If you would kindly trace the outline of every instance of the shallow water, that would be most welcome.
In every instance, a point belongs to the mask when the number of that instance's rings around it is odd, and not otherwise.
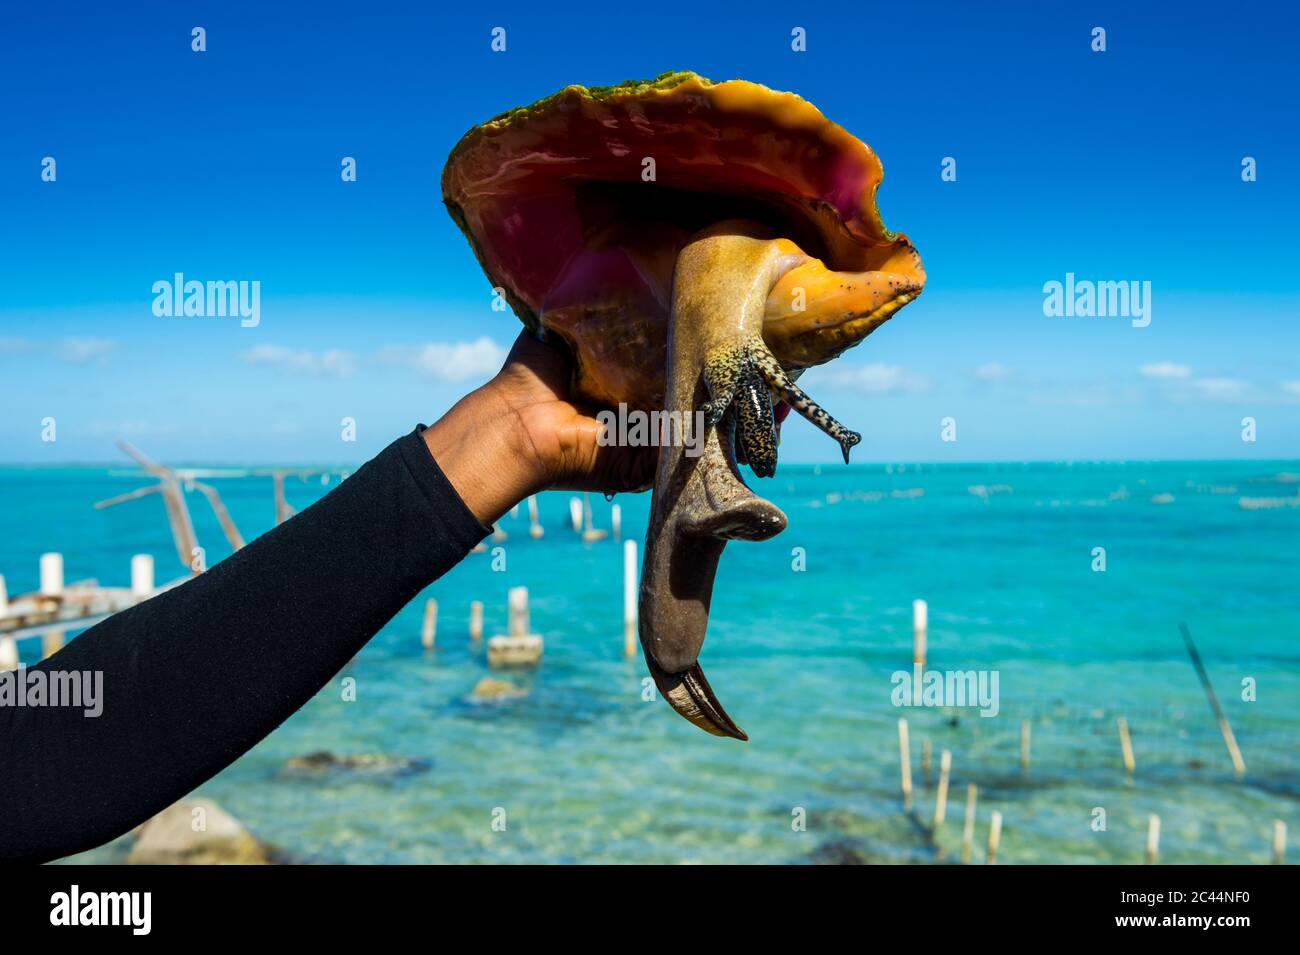
[[[982,859],[991,810],[1003,813],[1002,862],[1141,862],[1149,813],[1162,816],[1161,862],[1267,862],[1273,819],[1300,833],[1300,612],[1296,597],[1300,462],[784,467],[760,488],[789,514],[790,528],[769,543],[729,545],[720,570],[703,664],[721,700],[752,739],[747,745],[706,736],[642,693],[645,670],[622,656],[620,547],[609,540],[585,546],[566,526],[568,494],[541,497],[545,539],[530,540],[524,517],[504,520],[506,572],[492,572],[490,553],[473,555],[427,591],[440,605],[437,649],[429,654],[418,643],[424,597],[412,603],[340,674],[357,679],[357,701],[343,702],[337,681],[244,758],[201,788],[259,835],[299,859],[344,862],[798,862],[849,856],[884,862],[944,862],[957,856],[967,782],[979,785],[976,859]],[[143,483],[136,475],[84,469],[0,469],[0,566],[12,594],[35,588],[39,553],[63,550],[67,577],[125,585],[131,553],[154,553],[160,582],[180,572],[157,497],[95,512],[90,504]],[[529,587],[533,628],[547,639],[544,663],[535,673],[512,675],[529,695],[499,705],[470,705],[465,697],[489,669],[466,635],[470,599],[486,602],[486,634],[504,631],[507,588]],[[893,706],[891,674],[911,666],[911,600],[930,601],[929,668],[998,671],[1000,712]],[[282,773],[285,759],[317,750],[384,753],[430,760],[425,773],[306,776]],[[1176,627],[1188,622],[1240,743],[1249,772],[1238,782]],[[246,538],[269,528],[273,514],[270,478],[214,479]],[[948,823],[931,837],[934,785],[922,770],[922,739],[954,758]],[[900,811],[897,719],[908,718],[916,792],[913,816]],[[189,497],[210,563],[229,551],[205,502]],[[623,497],[624,534],[641,539],[649,497]],[[1138,773],[1126,780],[1115,726],[1122,714],[1131,726]],[[290,503],[302,508],[328,490],[315,480],[287,483]],[[1032,722],[1032,761],[1027,775],[1019,767],[1020,724]],[[78,858],[116,862],[127,849],[123,841]],[[597,526],[608,527],[608,504],[593,498]],[[1106,572],[1092,571],[1096,546],[1106,548]],[[26,663],[40,654],[36,637],[22,642]],[[1241,699],[1246,678],[1256,681],[1257,702]],[[1106,831],[1091,828],[1098,808],[1106,810]],[[1264,499],[1274,506],[1247,509],[1241,499]]]

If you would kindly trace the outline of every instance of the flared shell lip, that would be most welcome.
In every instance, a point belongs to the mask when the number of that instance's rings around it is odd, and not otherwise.
[[[570,85],[530,105],[512,108],[469,130],[451,151],[441,178],[444,205],[465,235],[493,286],[502,288],[515,309],[529,326],[537,326],[540,302],[520,291],[501,271],[492,250],[483,248],[473,220],[476,204],[508,192],[518,165],[547,166],[556,181],[605,180],[591,171],[596,162],[556,134],[565,127],[564,115],[602,109],[634,124],[648,103],[680,109],[683,118],[706,111],[721,126],[755,119],[768,126],[776,138],[798,139],[806,154],[823,165],[809,172],[822,175],[821,189],[799,188],[788,179],[773,175],[791,189],[771,191],[772,198],[788,204],[797,203],[825,237],[835,267],[847,270],[886,270],[905,275],[919,291],[926,277],[919,257],[906,235],[885,228],[875,197],[883,176],[883,166],[873,150],[796,93],[775,90],[741,78],[715,82],[689,71],[669,71],[649,80],[633,80],[610,86]],[[701,191],[720,192],[726,188],[727,171],[702,164],[697,179]],[[690,190],[692,174],[678,174],[673,184]]]

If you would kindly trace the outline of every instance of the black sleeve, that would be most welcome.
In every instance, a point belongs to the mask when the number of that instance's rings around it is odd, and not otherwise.
[[[431,457],[418,429],[379,454],[318,502],[192,580],[99,623],[32,670],[102,672],[102,714],[95,718],[70,707],[0,705],[0,861],[43,862],[97,846],[122,834],[193,790],[249,750],[324,687],[373,635],[424,587],[458,563],[490,530],[474,517]]]

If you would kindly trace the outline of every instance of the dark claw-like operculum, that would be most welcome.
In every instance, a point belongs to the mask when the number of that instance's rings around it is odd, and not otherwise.
[[[709,355],[702,369],[703,378],[710,398],[701,406],[707,427],[714,427],[720,422],[733,402],[747,363],[742,349]]]
[[[752,350],[751,361],[776,395],[787,403],[791,408],[839,443],[846,463],[849,462],[850,450],[861,441],[861,435],[846,428],[823,409],[804,392],[784,370],[766,347],[759,347]]]
[[[736,412],[736,438],[743,448],[745,457],[755,474],[760,477],[770,477],[774,475],[777,462],[777,443],[771,396],[768,386],[751,363],[746,362],[733,404]]]

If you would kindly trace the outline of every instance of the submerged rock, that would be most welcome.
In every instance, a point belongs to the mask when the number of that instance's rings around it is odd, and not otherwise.
[[[820,865],[863,865],[874,864],[875,860],[871,856],[861,845],[852,840],[842,839],[821,844],[810,854],[809,863]]]
[[[274,851],[255,837],[236,819],[211,800],[199,798],[178,801],[152,818],[137,829],[135,842],[126,860],[128,864],[159,865],[212,865],[216,864],[257,865],[271,864],[274,860]]]
[[[477,684],[467,698],[470,703],[486,703],[521,698],[527,695],[528,691],[514,683],[484,676]]]
[[[374,775],[403,776],[426,772],[432,766],[429,760],[412,757],[377,753],[342,754],[324,750],[290,758],[284,763],[284,772],[295,775],[320,776],[337,773],[350,773]]]

